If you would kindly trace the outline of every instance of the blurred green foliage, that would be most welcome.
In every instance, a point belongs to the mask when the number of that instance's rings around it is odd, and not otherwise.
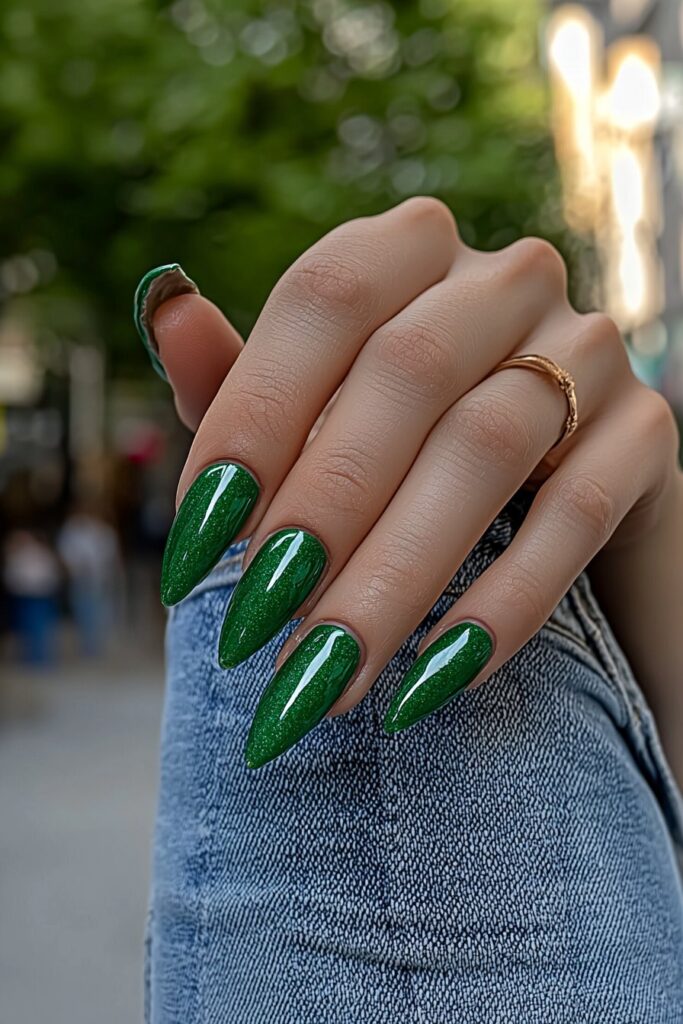
[[[537,51],[538,0],[294,0],[175,0],[4,0],[0,17],[0,210],[4,262],[0,276],[5,298],[25,293],[40,326],[67,336],[104,339],[114,373],[141,371],[144,355],[131,330],[130,308],[135,282],[148,267],[175,259],[246,333],[272,285],[289,263],[326,230],[348,217],[379,211],[413,193],[433,193],[450,203],[466,239],[484,248],[500,247],[525,232],[559,236],[554,164],[546,126],[546,99]]]

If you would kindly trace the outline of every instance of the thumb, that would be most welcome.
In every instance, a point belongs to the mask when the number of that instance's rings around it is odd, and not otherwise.
[[[145,274],[136,292],[134,315],[136,325],[155,368],[171,385],[179,418],[191,431],[196,429],[243,347],[242,337],[214,304],[200,295],[196,286],[177,264],[170,264]]]

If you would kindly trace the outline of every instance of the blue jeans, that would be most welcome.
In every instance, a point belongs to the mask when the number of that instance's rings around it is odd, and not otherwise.
[[[520,491],[487,532],[415,634],[406,642],[366,699],[348,715],[324,722],[282,758],[255,772],[244,766],[243,749],[250,720],[284,634],[231,673],[216,668],[216,642],[229,593],[239,576],[242,545],[232,547],[219,568],[171,614],[168,633],[168,687],[163,731],[161,785],[147,951],[147,1012],[152,1024],[504,1024],[679,1024],[683,1019],[683,896],[676,856],[683,847],[682,805],[643,696],[584,576],[579,578],[541,631],[481,689],[466,694],[414,728],[390,738],[381,731],[382,712],[424,633],[509,542],[528,508],[529,493]]]

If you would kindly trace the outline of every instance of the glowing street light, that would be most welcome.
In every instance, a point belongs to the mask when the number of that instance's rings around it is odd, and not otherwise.
[[[631,133],[641,131],[651,134],[656,126],[661,106],[660,69],[660,54],[656,44],[646,37],[636,36],[621,39],[611,45],[608,51],[608,86],[603,100],[609,122],[614,129]]]
[[[589,231],[594,223],[598,193],[598,175],[594,128],[596,96],[599,85],[599,55],[602,48],[602,36],[596,21],[579,5],[566,5],[559,8],[548,24],[548,55],[553,94],[553,123],[556,147],[563,180],[564,214],[568,224],[577,231]]]
[[[653,40],[640,36],[621,38],[605,52],[598,23],[584,8],[570,4],[559,7],[548,23],[547,45],[553,100],[553,132],[562,176],[565,219],[572,229],[595,236],[604,269],[605,305],[624,329],[632,330],[655,318],[663,306],[662,272],[655,244],[662,225],[652,140],[661,110],[660,53]]]
[[[652,40],[642,37],[628,37],[615,42],[607,52],[607,85],[599,103],[604,156],[610,200],[605,223],[601,225],[598,236],[607,266],[607,300],[610,310],[624,328],[632,330],[655,318],[663,306],[662,274],[656,243],[661,227],[659,192],[652,141],[661,109],[660,56],[658,48]]]

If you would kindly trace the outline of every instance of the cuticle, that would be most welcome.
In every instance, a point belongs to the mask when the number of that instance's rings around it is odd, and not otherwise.
[[[479,626],[484,629],[491,639],[492,647],[488,660],[490,661],[495,653],[497,646],[497,637],[495,631],[482,619],[470,616],[469,618],[461,620],[463,621],[467,621]]]
[[[293,643],[292,648],[280,666],[284,665],[313,630],[321,626],[333,626],[341,629],[352,637],[358,646],[359,650],[359,658],[353,674],[337,700],[341,698],[355,681],[365,665],[367,656],[367,648],[361,637],[347,624],[341,620],[323,619],[313,622],[309,627],[308,622],[305,629],[298,637],[295,632],[287,639]]]
[[[183,492],[182,495],[176,494],[176,509],[179,508],[188,492],[201,475],[205,471],[216,466],[227,465],[234,465],[238,466],[250,474],[256,483],[259,490],[259,496],[253,508],[250,513],[249,519],[258,505],[263,494],[263,486],[258,476],[249,466],[237,459],[227,457],[207,462],[196,471],[192,479]]]
[[[322,573],[314,588],[300,607],[304,607],[308,602],[312,602],[315,595],[326,576],[330,567],[330,554],[327,545],[311,529],[295,524],[288,524],[288,525],[277,527],[270,531],[261,541],[253,556],[245,566],[247,552],[251,550],[253,542],[253,537],[250,541],[245,553],[245,558],[243,561],[243,568],[246,570],[256,556],[265,546],[272,537],[279,533],[289,531],[299,531],[307,534],[317,541],[323,549],[325,554],[325,565]],[[293,617],[297,617],[295,612]]]
[[[488,660],[489,662],[495,653],[497,646],[497,637],[494,631],[485,621],[474,616],[466,616],[456,621],[449,624],[440,630],[437,634],[432,636],[427,643],[423,642],[419,647],[416,656],[419,657],[423,654],[446,633],[464,623],[471,623],[480,627],[489,635],[492,643],[492,649]]]

